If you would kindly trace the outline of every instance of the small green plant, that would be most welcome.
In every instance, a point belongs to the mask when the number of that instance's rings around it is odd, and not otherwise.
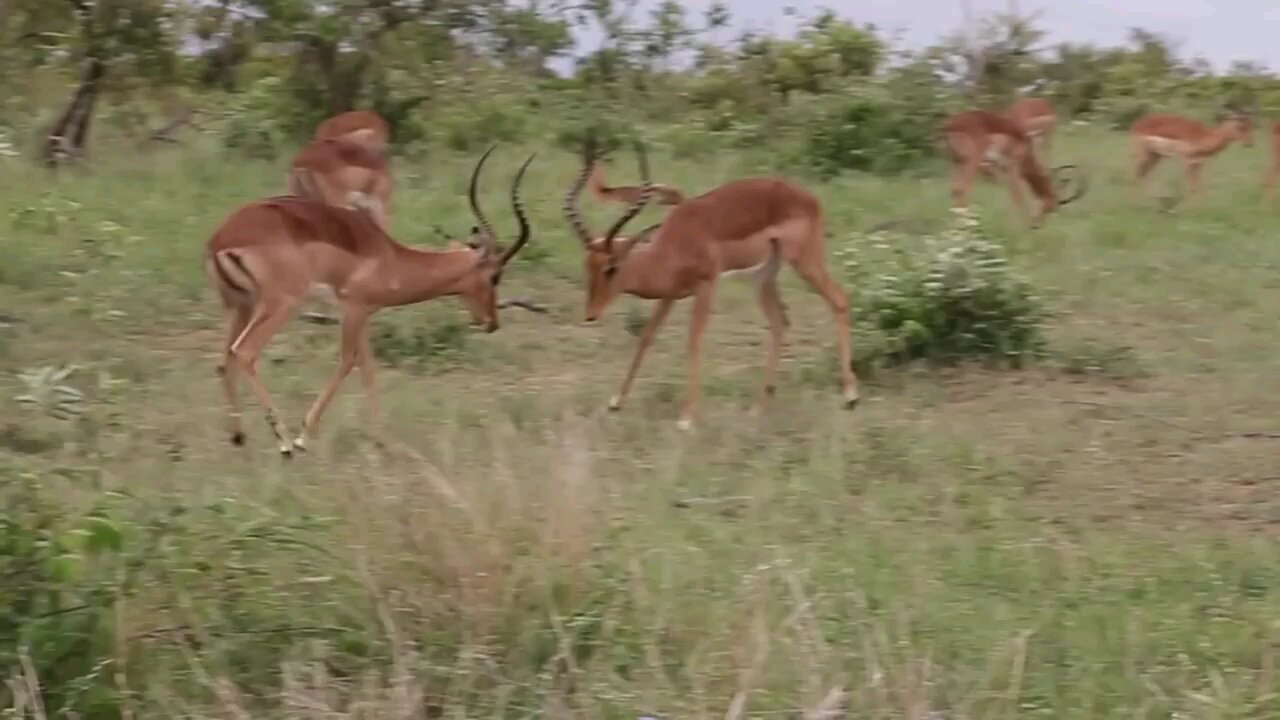
[[[37,408],[47,415],[60,420],[70,419],[81,414],[84,409],[84,394],[78,389],[66,382],[70,375],[75,372],[77,366],[46,366],[33,370],[28,370],[20,373],[19,378],[26,388],[26,392],[16,398],[18,402]]]
[[[371,340],[375,356],[381,360],[393,366],[418,366],[458,358],[465,350],[468,329],[462,322],[448,322],[440,325],[405,330],[393,325],[383,325],[373,332]]]
[[[1041,325],[1048,314],[1030,284],[1011,272],[1000,245],[988,238],[976,216],[958,209],[953,227],[939,236],[925,236],[921,253],[898,252],[894,261],[898,267],[868,277],[855,245],[844,251],[845,274],[859,276],[855,285],[863,288],[864,302],[854,310],[854,319],[874,341],[863,343],[863,363],[892,366],[920,359],[949,364],[972,358],[986,358],[1017,365],[1027,358],[1042,354],[1045,345]],[[870,237],[873,246],[903,248],[909,239],[878,233]]]
[[[1087,340],[1053,353],[1062,373],[1070,375],[1095,375],[1117,380],[1126,380],[1146,377],[1148,373],[1132,346],[1113,344],[1097,340]]]

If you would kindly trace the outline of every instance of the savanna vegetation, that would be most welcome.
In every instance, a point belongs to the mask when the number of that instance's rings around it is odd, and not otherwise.
[[[1206,167],[1206,195],[1173,213],[1128,198],[1127,124],[1144,111],[1171,111],[1208,121],[1228,105],[1280,120],[1280,79],[1249,63],[1218,72],[1141,29],[1121,48],[1047,44],[1035,17],[989,17],[973,32],[909,53],[852,14],[818,13],[793,37],[735,36],[724,5],[694,17],[672,0],[637,9],[614,2],[187,0],[10,0],[0,5],[0,593],[0,708],[10,718],[947,718],[1263,718],[1280,716],[1279,397],[1271,390],[1280,343],[1277,211],[1258,198],[1270,140],[1228,148]],[[386,446],[368,438],[356,382],[337,400],[308,455],[284,462],[249,404],[246,447],[228,444],[217,378],[224,322],[200,263],[208,233],[239,204],[282,192],[287,161],[323,117],[354,107],[377,109],[392,124],[398,240],[436,246],[467,229],[466,180],[478,154],[497,140],[480,200],[509,235],[506,177],[535,149],[524,191],[535,237],[507,269],[501,292],[546,304],[546,315],[506,309],[498,333],[474,333],[457,301],[441,300],[376,316]],[[830,264],[849,293],[863,400],[855,411],[840,408],[828,311],[784,271],[792,323],[778,395],[760,416],[747,413],[765,356],[766,329],[747,282],[722,281],[706,343],[704,418],[691,434],[672,423],[683,382],[683,310],[658,339],[625,411],[604,411],[630,357],[647,303],[624,298],[597,325],[583,325],[582,251],[559,210],[588,130],[611,146],[610,180],[635,182],[626,140],[646,142],[655,179],[694,193],[751,173],[781,173],[811,188],[825,203]],[[937,124],[960,107],[1001,107],[1025,92],[1048,98],[1064,118],[1053,156],[1088,168],[1092,192],[1032,232],[1010,214],[1003,188],[979,185],[973,213],[950,213]],[[333,369],[335,330],[295,321],[268,346],[262,373],[294,423]],[[602,31],[600,49],[573,48],[577,25]],[[620,211],[583,201],[597,229]]]

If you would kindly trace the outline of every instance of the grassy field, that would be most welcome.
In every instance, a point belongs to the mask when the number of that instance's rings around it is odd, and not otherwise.
[[[1002,188],[983,185],[975,201],[1019,272],[1032,279],[1052,310],[1050,360],[1018,370],[910,367],[866,377],[858,410],[840,409],[830,319],[820,300],[783,271],[793,324],[776,401],[759,419],[747,414],[764,358],[766,331],[746,281],[724,281],[707,341],[702,424],[690,435],[675,429],[683,378],[685,309],[677,312],[653,350],[624,413],[604,412],[631,355],[641,300],[621,299],[599,326],[584,326],[580,251],[559,215],[560,198],[575,169],[573,156],[545,147],[527,177],[527,200],[537,234],[502,288],[551,305],[545,316],[507,309],[499,333],[471,334],[458,301],[446,300],[378,315],[386,451],[364,437],[358,377],[340,394],[308,456],[284,463],[251,404],[246,449],[228,444],[216,376],[222,320],[199,261],[208,234],[235,205],[280,190],[283,164],[243,163],[211,150],[185,149],[146,157],[104,156],[92,170],[51,178],[14,158],[0,174],[0,314],[0,478],[43,502],[56,534],[82,531],[105,548],[59,576],[68,588],[113,588],[84,643],[102,662],[55,663],[49,620],[8,697],[19,706],[57,682],[135,717],[820,718],[842,706],[849,718],[1263,718],[1280,716],[1280,494],[1280,393],[1275,392],[1280,340],[1280,212],[1258,204],[1264,147],[1230,148],[1209,167],[1202,203],[1167,214],[1127,201],[1124,137],[1068,127],[1054,157],[1091,168],[1092,193],[1033,233],[1016,226]],[[924,232],[946,223],[947,183],[938,175],[911,179],[848,178],[812,186],[827,204],[830,249],[859,246],[871,225],[897,218]],[[464,192],[471,157],[398,163],[397,238],[439,244],[429,227],[469,228]],[[294,322],[267,348],[263,375],[293,428],[336,362],[336,330]],[[86,400],[74,420],[22,401],[24,370],[66,365]],[[726,154],[693,160],[655,157],[655,177],[697,191],[752,170]],[[491,161],[484,203],[500,229],[515,227],[503,198],[523,149],[503,146]],[[614,178],[633,177],[628,161],[612,166]],[[609,211],[590,207],[599,228]]]

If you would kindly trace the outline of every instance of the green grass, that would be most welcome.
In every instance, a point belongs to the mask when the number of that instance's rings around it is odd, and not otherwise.
[[[876,373],[855,412],[840,410],[829,315],[789,274],[783,287],[794,321],[777,399],[761,418],[747,414],[764,358],[766,329],[745,281],[723,282],[705,349],[706,400],[696,433],[674,428],[683,385],[685,312],[677,312],[648,359],[626,410],[604,413],[634,347],[627,319],[645,303],[624,298],[598,327],[583,326],[580,251],[559,215],[559,199],[575,169],[570,155],[544,150],[526,178],[535,239],[504,280],[504,294],[535,297],[553,308],[546,316],[505,310],[501,332],[480,336],[443,329],[465,318],[452,299],[381,314],[377,325],[405,347],[431,347],[423,362],[381,366],[381,395],[390,448],[379,452],[364,434],[358,378],[337,399],[307,457],[283,464],[254,405],[246,416],[247,449],[228,445],[216,376],[222,320],[199,263],[207,235],[236,204],[279,191],[282,164],[247,163],[197,148],[139,158],[105,157],[89,171],[48,177],[13,159],[0,172],[0,314],[0,474],[9,492],[33,483],[56,537],[82,537],[83,565],[59,566],[61,602],[89,587],[112,589],[85,645],[107,662],[71,671],[48,659],[57,634],[79,632],[61,615],[25,632],[39,679],[74,675],[135,717],[321,717],[443,717],[720,718],[740,696],[750,717],[797,717],[843,693],[850,718],[1214,718],[1278,716],[1280,440],[1242,434],[1280,431],[1275,359],[1280,352],[1280,215],[1256,201],[1265,149],[1232,147],[1210,165],[1203,202],[1167,215],[1127,201],[1124,137],[1068,127],[1054,157],[1091,168],[1093,192],[1033,233],[1014,222],[1003,189],[985,184],[974,199],[1020,272],[1033,280],[1052,310],[1050,359],[1020,371],[916,367]],[[947,182],[941,175],[912,179],[846,178],[821,186],[832,249],[861,241],[865,228],[900,217],[927,231],[946,222]],[[459,233],[471,225],[464,194],[471,158],[434,155],[427,163],[398,162],[397,238],[437,244],[433,223]],[[294,322],[267,348],[263,376],[294,427],[336,362],[336,331]],[[76,364],[68,382],[86,394],[82,413],[68,421],[18,401],[21,370]],[[691,161],[654,157],[657,178],[699,191],[752,169],[728,153]],[[500,229],[515,227],[503,198],[524,150],[505,146],[491,159],[483,202]],[[91,512],[107,525],[75,535]],[[632,177],[630,163],[614,161],[614,178]]]

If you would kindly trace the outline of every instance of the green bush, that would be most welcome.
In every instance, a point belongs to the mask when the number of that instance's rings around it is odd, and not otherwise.
[[[49,480],[0,467],[0,498],[6,510],[0,520],[0,617],[0,672],[11,678],[21,673],[42,688],[42,700],[50,717],[119,718],[119,694],[111,679],[112,654],[115,646],[113,606],[127,591],[127,576],[117,561],[125,539],[120,526],[102,512],[74,518],[44,485]],[[0,688],[0,707],[14,707],[17,684]]]
[[[507,142],[520,139],[526,132],[526,112],[505,102],[483,100],[466,109],[455,109],[440,120],[445,145],[453,150],[461,152],[477,152],[495,142]]]
[[[900,173],[916,167],[937,154],[939,126],[950,110],[950,95],[929,78],[905,70],[885,81],[856,83],[836,94],[804,97],[787,111],[801,116],[801,152],[803,161],[825,177],[849,170],[886,174]]]
[[[966,359],[982,358],[1017,366],[1026,358],[1041,356],[1045,345],[1041,326],[1048,314],[1030,284],[1011,271],[1000,246],[987,237],[975,216],[959,209],[954,226],[940,235],[923,237],[919,252],[907,251],[911,238],[879,232],[866,239],[869,252],[854,244],[842,252],[845,272],[863,300],[855,310],[853,320],[860,328],[862,365],[893,366],[920,359],[951,364]],[[864,256],[878,249],[894,252],[886,268],[876,274],[869,271]]]

